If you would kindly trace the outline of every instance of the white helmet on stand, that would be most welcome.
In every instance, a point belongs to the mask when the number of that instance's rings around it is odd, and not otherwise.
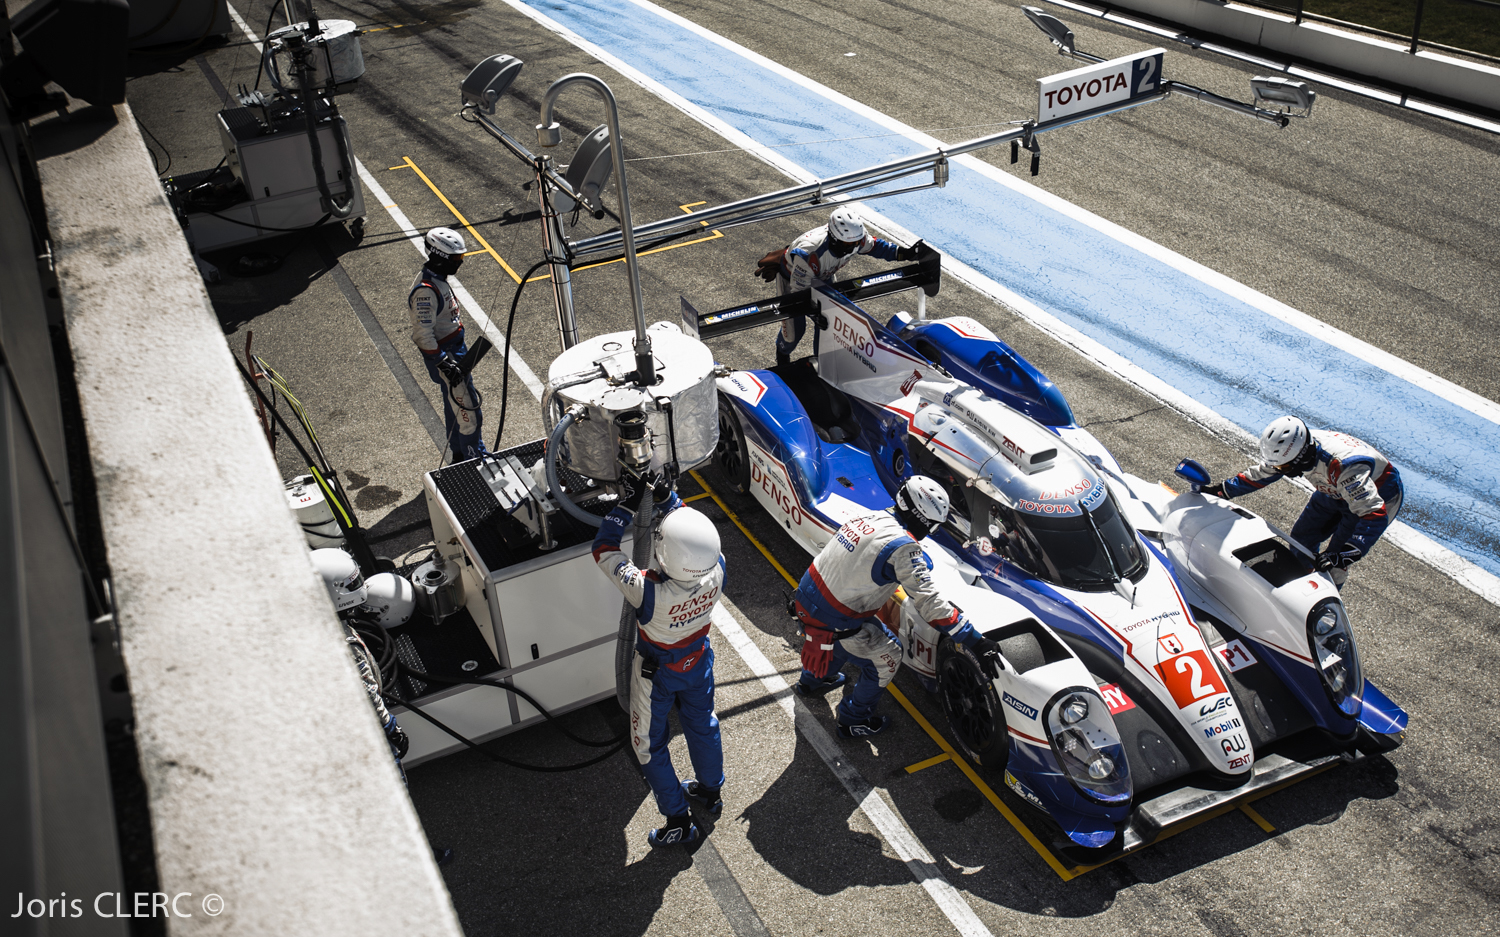
[[[1283,416],[1271,422],[1262,433],[1260,440],[1260,450],[1264,461],[1268,464],[1278,466],[1294,462],[1302,454],[1310,439],[1310,433],[1304,421],[1292,416]]]
[[[367,597],[360,610],[375,618],[382,626],[395,627],[408,623],[413,613],[416,602],[415,588],[410,580],[390,572],[383,572],[370,577],[366,582]]]
[[[435,254],[444,259],[450,259],[455,256],[463,255],[466,251],[466,244],[461,234],[451,228],[443,227],[434,227],[425,235],[425,244],[430,257]]]
[[[832,212],[827,226],[830,236],[840,241],[847,242],[860,242],[866,237],[866,231],[862,222],[853,209],[846,207],[839,207]]]
[[[367,596],[367,586],[355,560],[344,550],[336,548],[325,548],[310,551],[314,567],[325,586],[337,612],[365,603]]]
[[[670,579],[682,582],[697,581],[710,573],[719,560],[721,547],[719,535],[714,525],[705,515],[691,507],[681,507],[666,515],[656,527],[654,534],[654,553],[658,570]]]

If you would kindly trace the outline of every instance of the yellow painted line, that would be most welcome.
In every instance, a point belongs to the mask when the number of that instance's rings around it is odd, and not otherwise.
[[[951,756],[945,752],[939,755],[906,767],[904,770],[909,774],[940,764],[949,760]]]
[[[1040,841],[1016,814],[1008,808],[990,786],[984,782],[942,736],[915,708],[893,683],[886,688],[939,746],[944,756],[952,760],[976,787],[1065,882],[1076,876],[1079,871],[1066,869]],[[795,586],[797,582],[747,528],[697,472],[693,471],[691,475],[760,553],[764,556],[789,584]]]
[[[703,499],[712,497],[711,493],[705,492],[682,499],[684,503],[689,503]]]
[[[1249,803],[1244,803],[1239,805],[1239,810],[1253,821],[1265,832],[1272,835],[1276,832],[1276,828],[1271,824],[1259,813],[1251,807]]]
[[[493,257],[515,282],[520,283],[520,276],[509,266],[465,217],[418,166],[408,157],[403,157],[404,163],[412,169],[460,222],[475,238],[484,247],[483,251]]]
[[[710,236],[700,238],[667,245],[638,253],[637,256],[647,256],[653,254],[676,249],[721,238],[725,236],[719,230],[713,230]],[[623,258],[571,268],[578,271],[611,264],[624,262]],[[707,204],[706,200],[679,206],[684,212],[691,214],[691,207]],[[699,222],[702,226],[707,227],[708,222]],[[532,279],[547,279],[544,275]]]
[[[402,170],[410,168],[407,164],[401,164],[403,165],[388,167],[387,171],[391,171]]]

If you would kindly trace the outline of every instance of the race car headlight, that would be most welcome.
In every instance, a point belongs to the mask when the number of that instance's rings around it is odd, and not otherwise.
[[[1108,804],[1128,801],[1133,793],[1124,751],[1106,707],[1083,688],[1071,688],[1056,695],[1046,708],[1046,723],[1049,741],[1057,761],[1075,788],[1091,800]]]
[[[1349,622],[1341,602],[1335,598],[1316,605],[1309,615],[1307,628],[1309,647],[1322,683],[1333,705],[1347,716],[1358,716],[1362,705],[1363,676]]]

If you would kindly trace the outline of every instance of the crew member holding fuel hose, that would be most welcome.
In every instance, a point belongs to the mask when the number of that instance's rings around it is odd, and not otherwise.
[[[596,563],[636,610],[638,629],[630,687],[631,743],[666,824],[647,835],[652,847],[696,842],[700,834],[690,815],[690,802],[716,816],[722,811],[723,759],[719,722],[714,711],[713,653],[708,640],[712,612],[722,593],[726,569],[717,531],[709,518],[683,503],[665,480],[650,478],[659,519],[653,533],[654,568],[640,570],[620,551],[620,541],[633,522],[633,513],[621,503],[603,521],[592,545]],[[679,781],[670,758],[668,715],[675,705],[697,779]]]
[[[933,528],[947,519],[949,495],[937,481],[919,474],[904,481],[896,493],[894,513],[880,512],[848,520],[817,556],[801,580],[791,606],[806,636],[802,651],[803,671],[794,689],[803,698],[845,685],[846,677],[839,669],[852,658],[860,660],[860,680],[837,709],[838,734],[846,739],[874,735],[886,729],[889,719],[874,713],[880,690],[890,683],[901,663],[902,643],[874,615],[902,587],[926,622],[971,649],[987,668],[994,669],[999,645],[977,633],[961,612],[940,594],[930,575],[932,563],[920,545]]]
[[[459,362],[467,350],[457,300],[447,278],[458,270],[464,259],[466,245],[461,235],[449,227],[435,227],[424,237],[428,258],[412,283],[408,299],[412,325],[412,339],[421,352],[431,380],[439,386],[442,396],[450,462],[454,463],[475,458],[488,452],[480,434],[482,418],[479,397],[470,378],[464,374]]]

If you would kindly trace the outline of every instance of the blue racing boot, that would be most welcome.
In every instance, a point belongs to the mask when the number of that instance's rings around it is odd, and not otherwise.
[[[712,816],[717,817],[722,813],[723,804],[719,788],[711,788],[694,779],[689,779],[682,782],[682,789],[684,794],[692,803]]]
[[[832,676],[820,680],[816,679],[808,680],[805,674],[793,687],[794,692],[800,697],[809,698],[816,696],[821,696],[834,689],[842,687],[847,683],[847,675],[842,672],[835,672]]]
[[[699,830],[688,815],[667,817],[666,826],[648,832],[648,844],[654,848],[670,845],[689,845],[699,838]]]

